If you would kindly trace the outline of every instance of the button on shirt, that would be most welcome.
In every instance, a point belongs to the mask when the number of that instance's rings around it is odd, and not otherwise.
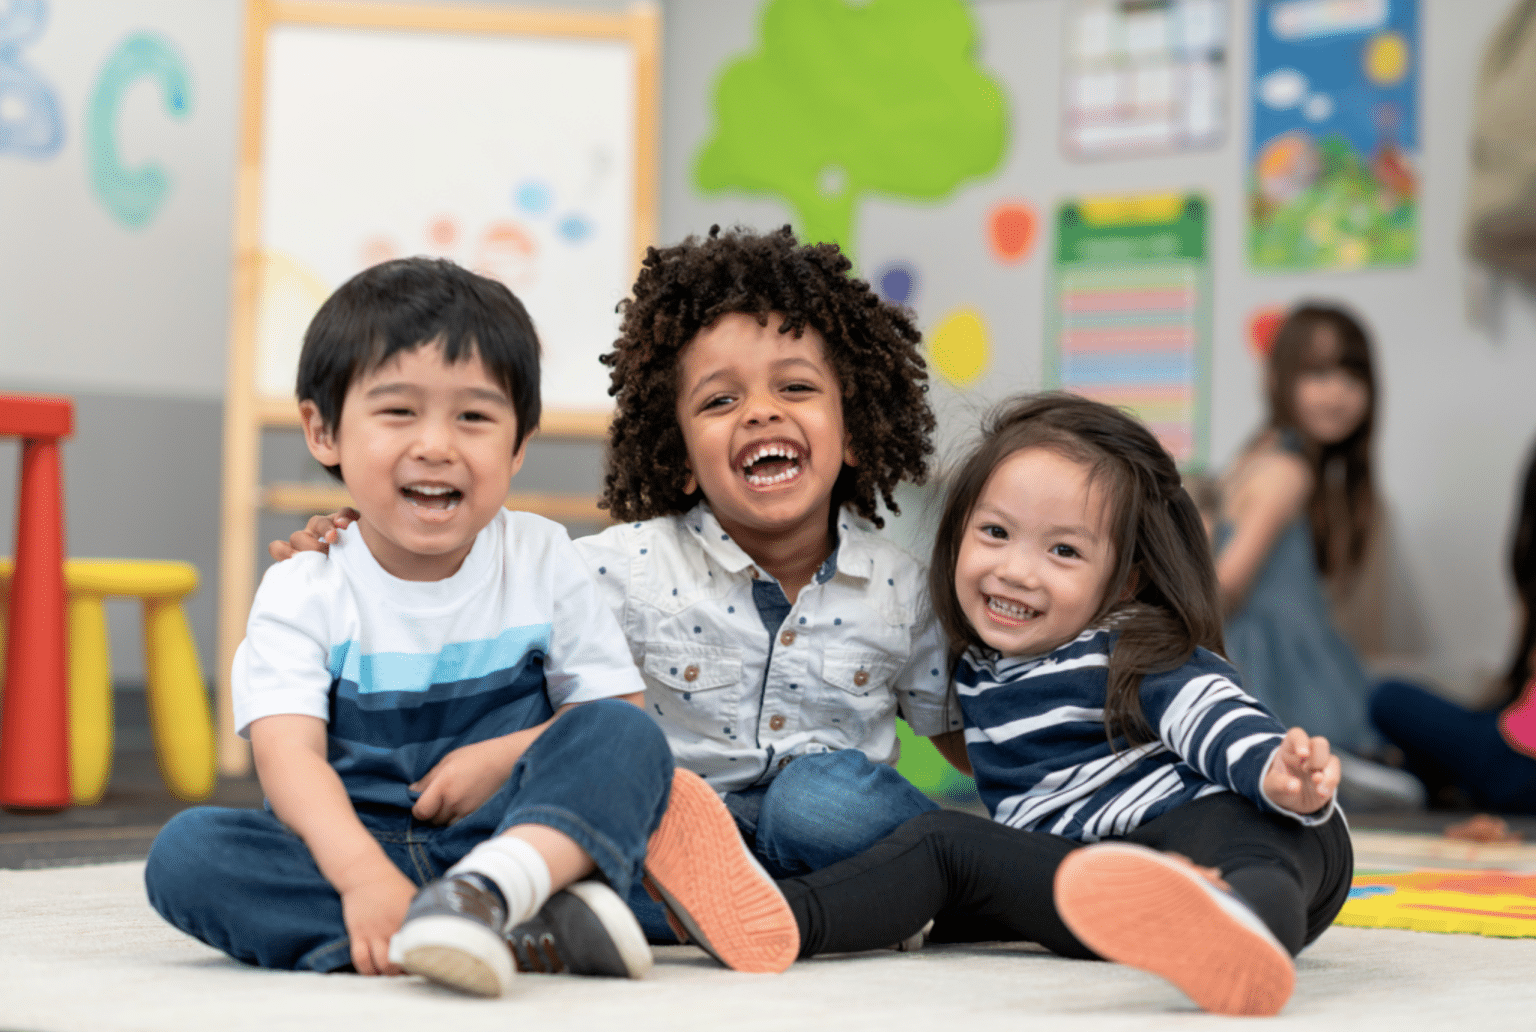
[[[776,583],[727,535],[704,503],[687,514],[619,525],[575,543],[623,630],[646,685],[647,707],[667,735],[678,763],[701,774],[719,791],[737,791],[770,779],[795,756],[856,747],[875,762],[894,763],[898,754],[894,717],[900,714],[920,736],[961,729],[960,711],[945,671],[945,642],[929,603],[923,565],[846,510],[839,514],[837,550],[774,627],[777,611],[767,596],[786,601]]]

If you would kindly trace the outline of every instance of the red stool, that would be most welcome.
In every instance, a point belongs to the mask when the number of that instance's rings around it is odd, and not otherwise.
[[[0,435],[23,438],[17,501],[14,572],[10,594],[3,708],[0,712],[0,808],[24,811],[54,811],[68,808],[72,802],[69,763],[68,677],[65,620],[63,500],[59,440],[72,434],[73,404],[69,398],[0,394]]]

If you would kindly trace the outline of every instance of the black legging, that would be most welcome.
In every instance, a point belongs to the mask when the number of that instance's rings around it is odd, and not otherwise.
[[[914,818],[862,854],[811,874],[779,882],[796,916],[801,935],[801,957],[885,948],[918,932],[930,918],[936,923],[928,939],[938,942],[1033,941],[1067,957],[1096,957],[1065,927],[1054,906],[1052,882],[1061,860],[1083,844],[1052,834],[1017,830],[973,815],[938,810]],[[1132,831],[1123,841],[1185,856],[1197,864],[1218,869],[1235,894],[1251,907],[1292,955],[1322,934],[1349,896],[1354,857],[1342,814],[1315,828],[1259,809],[1230,791],[1187,804]]]

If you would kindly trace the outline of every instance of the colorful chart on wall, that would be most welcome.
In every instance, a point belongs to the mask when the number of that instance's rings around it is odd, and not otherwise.
[[[1420,38],[1417,0],[1270,0],[1256,4],[1249,185],[1250,203],[1249,254],[1257,269],[1347,269],[1412,263],[1417,253],[1419,135],[1417,94]]]
[[[1207,243],[1208,207],[1202,196],[1171,193],[1079,199],[1062,203],[1057,211],[1053,285],[1048,297],[1043,383],[1128,409],[1149,426],[1183,469],[1203,469],[1208,453],[1211,283]]]
[[[1114,157],[1214,147],[1224,140],[1227,120],[1226,57],[1229,21],[1227,0],[1074,0],[1067,11],[1062,114],[1063,149],[1070,158]]]
[[[530,310],[544,346],[542,402],[552,410],[608,410],[608,373],[597,360],[617,335],[616,303],[626,295],[637,262],[635,50],[624,41],[483,33],[430,32],[278,23],[267,38],[261,120],[261,205],[256,310],[257,392],[264,397],[291,398],[302,331],[322,299],[354,273],[389,258],[421,254],[446,257],[508,284]]]

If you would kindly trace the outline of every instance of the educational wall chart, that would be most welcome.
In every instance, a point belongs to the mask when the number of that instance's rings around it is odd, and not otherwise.
[[[1085,199],[1065,202],[1057,210],[1053,289],[1048,293],[1047,328],[1044,349],[1044,384],[1128,409],[1146,423],[1183,469],[1202,469],[1208,458],[1211,283],[1207,247],[1208,209],[1202,196],[1172,193]]]
[[[714,93],[714,132],[700,151],[695,168],[696,183],[705,193],[729,189],[781,197],[795,210],[798,231],[806,241],[834,241],[855,256],[855,219],[860,198],[870,195],[937,202],[964,182],[987,176],[999,166],[1007,145],[1007,115],[1002,88],[976,61],[977,31],[973,15],[961,0],[849,3],[844,0],[771,0],[763,8],[759,49],[723,68]],[[898,275],[890,283],[893,299],[914,282]]]
[[[1062,110],[1062,144],[1067,156],[1077,158],[1103,158],[1215,147],[1225,138],[1227,115],[1226,55],[1229,17],[1227,0],[1073,0],[1067,11]]]
[[[303,329],[324,297],[353,274],[382,260],[422,253],[447,257],[508,284],[527,307],[544,343],[542,390],[546,410],[607,410],[607,372],[596,360],[617,335],[615,305],[626,293],[636,264],[634,50],[621,41],[374,30],[341,31],[327,26],[291,24],[274,27],[267,42],[261,163],[263,194],[256,322],[259,394],[290,399]]]
[[[1417,254],[1419,20],[1417,0],[1265,0],[1255,5],[1254,67],[1249,180],[1249,250],[1251,263],[1258,269],[1344,269],[1412,263]]]

